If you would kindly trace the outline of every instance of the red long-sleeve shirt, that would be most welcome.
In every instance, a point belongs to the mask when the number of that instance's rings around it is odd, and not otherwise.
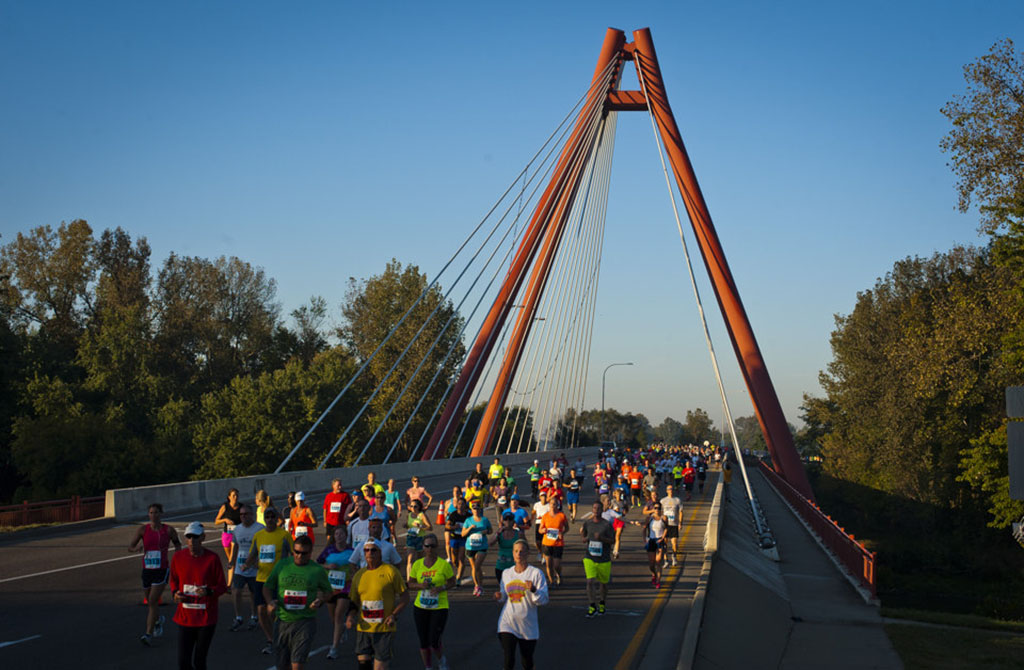
[[[181,592],[184,602],[178,604],[173,620],[181,626],[200,627],[215,624],[218,618],[218,599],[227,589],[223,567],[218,556],[206,548],[197,558],[187,549],[175,551],[171,561],[170,572],[170,585],[172,593]],[[211,595],[199,595],[206,592],[204,587],[209,588]]]

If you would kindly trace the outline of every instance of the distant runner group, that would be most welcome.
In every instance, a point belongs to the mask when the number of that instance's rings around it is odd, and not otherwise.
[[[332,636],[327,659],[341,658],[340,647],[354,629],[354,660],[360,670],[386,670],[394,654],[394,639],[402,612],[411,607],[424,669],[449,670],[443,640],[450,604],[449,594],[466,584],[467,564],[473,597],[483,596],[490,583],[484,567],[489,550],[495,549],[493,599],[501,604],[497,629],[505,669],[514,668],[517,655],[524,670],[532,669],[540,632],[536,609],[548,602],[550,589],[562,586],[564,549],[569,541],[582,548],[589,618],[605,614],[613,560],[619,557],[625,525],[640,526],[654,589],[661,588],[663,568],[677,565],[679,529],[684,503],[703,491],[709,466],[722,460],[720,450],[657,445],[643,450],[602,449],[590,471],[595,499],[585,514],[578,508],[589,468],[580,457],[570,466],[563,453],[542,467],[538,459],[526,470],[532,506],[521,503],[519,483],[497,457],[486,471],[480,462],[449,498],[438,500],[436,519],[427,514],[435,499],[416,476],[402,496],[392,480],[381,486],[371,472],[365,484],[347,493],[337,478],[323,500],[322,517],[326,546],[314,557],[315,531],[321,524],[302,491],[289,494],[287,508],[279,512],[265,491],[257,492],[253,505],[241,502],[238,491],[231,488],[212,525],[219,528],[227,569],[218,554],[206,548],[207,527],[195,520],[184,528],[185,547],[173,527],[162,522],[163,507],[157,502],[149,506],[149,523],[137,529],[128,550],[143,552],[142,580],[148,617],[140,642],[149,647],[163,634],[165,621],[157,606],[168,585],[175,606],[179,668],[204,669],[217,624],[219,598],[230,591],[234,614],[230,631],[259,631],[265,637],[260,652],[274,656],[279,669],[301,670],[309,658],[316,635],[318,611],[326,608]],[[541,557],[541,568],[530,564],[531,543]],[[641,509],[640,519],[627,519],[632,506]],[[578,540],[572,540],[571,527],[578,523]],[[396,545],[403,534],[405,557]],[[243,608],[248,590],[251,609]],[[485,514],[493,508],[494,522]]]

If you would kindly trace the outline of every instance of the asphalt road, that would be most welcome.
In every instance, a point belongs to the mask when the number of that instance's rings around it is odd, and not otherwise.
[[[126,552],[136,525],[102,522],[0,538],[0,668],[175,668],[177,628],[170,620],[174,609],[167,603],[160,610],[168,618],[167,632],[149,649],[139,643],[147,611],[141,604],[141,556]],[[713,472],[703,493],[684,505],[680,535],[680,568],[667,570],[660,591],[653,590],[638,527],[625,527],[619,560],[614,561],[606,616],[585,619],[586,602],[581,543],[576,527],[570,530],[561,587],[552,589],[550,603],[540,611],[541,638],[537,653],[538,667],[570,666],[589,669],[674,668],[696,577],[703,555],[701,547],[715,476]],[[484,563],[487,597],[473,598],[471,585],[452,593],[450,615],[443,640],[452,669],[500,667],[501,651],[495,635],[500,606],[488,597],[494,592],[493,554]],[[221,599],[219,623],[209,656],[210,668],[270,668],[272,658],[258,653],[263,641],[261,632],[228,632],[234,612],[228,595]],[[342,659],[326,660],[331,628],[325,613],[319,616],[316,643],[307,667],[355,667],[352,636],[341,647]],[[407,611],[400,619],[392,669],[422,668],[412,616]],[[437,501],[466,475],[459,473],[421,478]],[[216,510],[203,514],[164,519],[180,531],[193,519],[211,523]],[[595,496],[588,482],[580,504],[580,512],[588,512]],[[223,556],[217,532],[206,546]],[[319,512],[323,496],[310,496],[310,505]],[[318,529],[317,550],[323,546],[322,529]],[[629,518],[639,518],[639,510],[633,510]],[[531,562],[539,566],[539,558],[531,554]],[[517,471],[520,483],[527,479]]]

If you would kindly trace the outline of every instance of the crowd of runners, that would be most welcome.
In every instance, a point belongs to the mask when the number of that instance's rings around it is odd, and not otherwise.
[[[140,642],[149,647],[163,634],[165,621],[157,608],[166,588],[176,606],[173,619],[178,627],[178,667],[203,670],[217,623],[219,597],[229,593],[234,615],[231,632],[252,631],[263,636],[258,651],[275,657],[277,668],[300,670],[311,653],[320,608],[326,610],[332,637],[327,659],[341,658],[341,645],[354,633],[354,656],[359,670],[385,670],[393,656],[394,638],[402,612],[411,607],[423,668],[448,670],[443,640],[450,604],[449,593],[472,586],[472,597],[490,596],[501,605],[497,629],[505,668],[512,669],[518,655],[523,668],[530,670],[540,634],[536,608],[547,603],[550,590],[562,587],[565,546],[582,548],[589,618],[605,615],[612,564],[619,557],[627,525],[638,526],[654,589],[661,588],[663,569],[677,565],[679,531],[686,502],[703,492],[709,468],[721,461],[721,452],[713,447],[655,445],[642,450],[601,449],[595,463],[569,462],[564,454],[542,464],[535,459],[518,481],[497,457],[486,469],[480,462],[450,494],[434,497],[415,476],[403,493],[392,479],[382,486],[371,473],[365,483],[347,492],[336,478],[320,509],[310,508],[302,491],[291,493],[280,509],[264,491],[258,491],[252,504],[241,501],[237,489],[230,490],[210,529],[197,520],[184,527],[184,547],[174,528],[163,522],[160,503],[149,506],[149,523],[136,530],[128,550],[144,552],[142,579],[148,618]],[[203,545],[218,532],[223,555]],[[579,500],[590,486],[594,501],[584,509]],[[540,557],[537,566],[529,562],[533,550]],[[491,555],[493,580],[486,566]],[[732,475],[726,461],[723,476]]]

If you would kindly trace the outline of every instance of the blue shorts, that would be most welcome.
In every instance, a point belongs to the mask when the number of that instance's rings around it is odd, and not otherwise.
[[[257,582],[256,576],[248,577],[243,576],[235,572],[232,577],[231,588],[241,590],[248,587],[252,595],[254,604],[257,606],[265,604],[262,591],[263,583]]]
[[[580,495],[578,491],[571,491],[571,490],[566,493],[566,500],[567,504],[578,504]]]
[[[449,542],[449,546],[453,548],[461,548],[465,547],[465,538],[459,537],[451,537]]]

